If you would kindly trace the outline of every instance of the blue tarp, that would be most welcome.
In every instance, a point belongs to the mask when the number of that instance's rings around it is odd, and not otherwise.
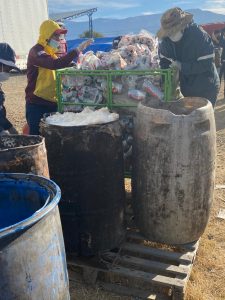
[[[107,52],[111,50],[112,48],[112,43],[115,38],[116,37],[105,37],[103,38],[94,38],[94,42],[88,47],[83,51],[84,53],[88,51],[92,51],[95,53],[98,51],[103,51]],[[81,43],[86,40],[88,39],[86,38],[81,38],[73,40],[69,40],[67,41],[67,45],[68,51],[69,51],[75,48]]]

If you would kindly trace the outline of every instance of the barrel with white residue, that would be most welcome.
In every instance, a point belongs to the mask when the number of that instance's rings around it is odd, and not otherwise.
[[[118,247],[122,241],[125,233],[124,226],[124,198],[125,194],[124,189],[123,158],[121,128],[116,114],[101,115],[104,110],[95,112],[94,121],[88,114],[82,120],[82,114],[88,113],[88,109],[81,113],[70,115],[66,113],[61,115],[61,125],[60,123],[60,115],[57,122],[57,114],[51,116],[52,120],[48,121],[50,117],[45,117],[41,123],[41,133],[45,137],[49,163],[50,177],[56,181],[60,186],[62,190],[62,200],[60,206],[60,211],[65,242],[66,250],[72,252],[83,255],[90,255],[95,254],[99,251]],[[73,120],[73,115],[76,115],[79,121]],[[96,123],[98,124],[87,125],[87,119],[91,123]],[[49,121],[55,123],[50,125]],[[70,123],[69,127],[66,119]]]
[[[133,168],[132,183],[134,202],[135,220],[142,233],[150,240],[172,244],[182,244],[192,242],[198,239],[204,231],[208,221],[213,197],[215,170],[216,137],[214,113],[211,103],[203,98],[184,98],[177,102],[165,103],[159,101],[154,103],[138,105],[137,116],[134,128]]]

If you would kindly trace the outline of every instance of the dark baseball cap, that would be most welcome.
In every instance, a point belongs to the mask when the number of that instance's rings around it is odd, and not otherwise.
[[[21,70],[15,65],[16,59],[15,51],[13,50],[9,44],[5,43],[0,43],[0,63],[1,63],[8,66],[12,67],[12,69],[17,70],[19,72],[21,72]]]

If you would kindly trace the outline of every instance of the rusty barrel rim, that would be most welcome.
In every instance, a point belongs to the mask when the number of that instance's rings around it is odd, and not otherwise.
[[[26,150],[29,149],[35,148],[39,146],[44,144],[45,138],[39,135],[3,135],[1,136],[0,137],[0,142],[5,139],[15,139],[19,140],[23,138],[28,140],[37,139],[37,142],[32,144],[16,146],[8,147],[7,149],[7,147],[3,149],[0,146],[0,152],[5,152],[5,151],[21,149],[22,148]]]
[[[213,111],[213,108],[211,102],[207,99],[203,97],[183,97],[178,100],[167,102],[158,101],[158,100],[154,103],[147,103],[143,101],[138,104],[138,108],[142,113],[147,114],[151,113],[155,115],[155,111],[159,111],[165,115],[166,115],[170,116],[174,118],[176,116],[177,118],[181,117],[185,117],[186,118],[191,117],[197,113],[202,113],[208,111],[208,110],[210,106]],[[180,111],[179,114],[177,111],[176,113],[171,110],[171,107],[176,108],[179,104],[184,108],[189,108],[189,110],[187,114]],[[196,106],[193,105],[196,104]]]

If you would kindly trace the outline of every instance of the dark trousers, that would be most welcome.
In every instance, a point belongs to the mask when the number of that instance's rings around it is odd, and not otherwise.
[[[56,104],[51,106],[35,104],[26,103],[26,119],[29,126],[29,134],[32,135],[38,135],[40,134],[39,129],[39,125],[40,121],[45,113],[49,113],[56,112],[57,110],[57,106]]]
[[[6,114],[6,110],[4,106],[5,105],[0,105],[0,131],[5,130],[9,130],[12,126],[11,122],[7,119]]]

